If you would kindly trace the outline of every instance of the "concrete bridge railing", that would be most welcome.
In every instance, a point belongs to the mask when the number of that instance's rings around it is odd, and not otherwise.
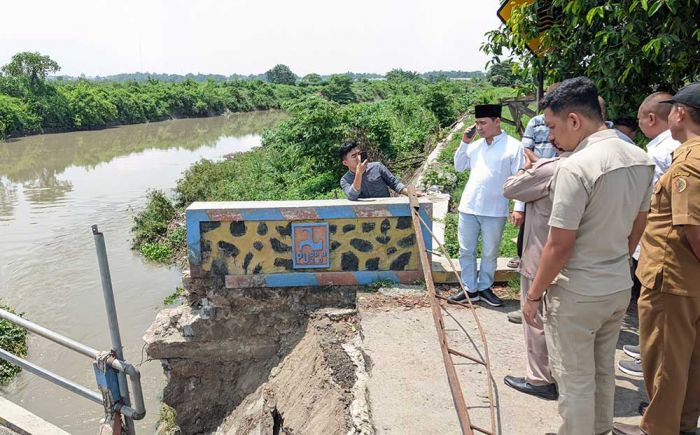
[[[398,197],[356,201],[338,200],[247,202],[196,202],[186,209],[187,234],[191,278],[223,277],[227,288],[345,285],[363,285],[379,280],[407,283],[422,279],[416,242],[408,198]],[[419,200],[421,217],[432,225],[432,204],[426,197]],[[423,234],[429,251],[432,247],[430,234],[424,230]]]

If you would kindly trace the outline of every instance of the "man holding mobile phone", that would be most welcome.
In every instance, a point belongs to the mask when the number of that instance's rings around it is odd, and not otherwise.
[[[356,143],[352,142],[346,142],[341,145],[339,152],[342,164],[349,169],[340,180],[340,184],[348,199],[352,201],[364,198],[371,198],[390,197],[389,189],[404,195],[409,195],[405,185],[380,162],[369,162],[366,152],[362,151]]]
[[[469,179],[460,199],[458,232],[461,272],[461,280],[466,290],[450,297],[453,301],[462,301],[468,298],[473,302],[481,300],[492,306],[500,306],[504,304],[492,290],[501,240],[506,220],[509,214],[509,201],[503,195],[502,187],[507,178],[517,173],[524,163],[524,155],[521,143],[501,129],[500,121],[502,107],[499,103],[475,106],[476,123],[465,132],[461,143],[454,156],[454,167],[459,172],[470,170]],[[477,246],[480,235],[482,240],[482,250],[480,270],[477,275]],[[482,139],[473,140],[477,132]]]

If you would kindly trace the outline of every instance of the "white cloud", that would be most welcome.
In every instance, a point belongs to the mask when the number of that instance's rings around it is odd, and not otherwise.
[[[261,73],[278,63],[288,64],[295,73],[302,75],[312,72],[324,74],[348,71],[382,73],[394,68],[423,71],[443,69],[482,70],[488,58],[479,51],[485,32],[498,27],[497,0],[487,2],[436,0],[357,0],[350,2],[311,0],[290,1],[216,0],[187,1],[181,0],[75,0],[68,2],[26,0],[22,2],[4,2],[0,30],[0,64],[5,64],[15,52],[37,51],[50,56],[61,65],[63,74],[91,76],[140,71],[175,73]]]

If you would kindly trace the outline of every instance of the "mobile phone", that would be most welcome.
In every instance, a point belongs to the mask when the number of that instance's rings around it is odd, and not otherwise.
[[[472,138],[475,136],[476,132],[476,125],[472,125],[472,126],[468,128],[466,134],[468,138]]]
[[[368,155],[366,151],[362,151],[360,154],[361,163],[368,159]]]

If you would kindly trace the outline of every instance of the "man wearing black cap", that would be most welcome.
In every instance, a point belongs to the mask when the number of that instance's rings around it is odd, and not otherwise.
[[[494,294],[492,290],[501,240],[506,219],[509,213],[509,201],[503,196],[502,187],[507,178],[517,173],[524,163],[524,155],[522,146],[518,140],[506,134],[500,127],[500,121],[502,106],[498,104],[476,105],[475,112],[476,123],[465,132],[461,143],[454,156],[454,167],[459,172],[470,170],[469,179],[461,197],[459,208],[458,234],[460,250],[461,280],[466,290],[450,297],[453,300],[462,301],[469,297],[472,302],[482,300],[492,306],[500,306],[504,303]],[[482,252],[480,270],[477,276],[476,254],[479,234],[482,238]],[[481,139],[474,141],[475,132],[480,135]]]
[[[643,288],[638,302],[639,318],[640,346],[645,384],[650,401],[639,426],[615,423],[615,434],[647,434],[658,435],[694,434],[700,417],[700,82],[683,87],[672,99],[663,101],[673,105],[667,121],[673,138],[683,144],[673,152],[672,164],[655,186],[647,225],[641,243],[641,252],[637,273]]]

